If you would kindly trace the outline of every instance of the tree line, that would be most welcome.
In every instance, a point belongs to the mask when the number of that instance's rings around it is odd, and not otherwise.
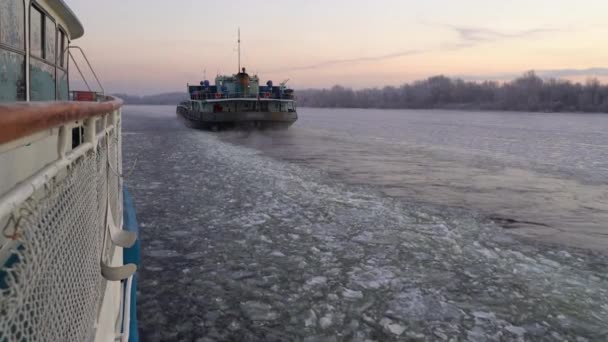
[[[113,94],[113,95],[122,99],[125,104],[134,105],[176,105],[182,101],[188,100],[188,96],[186,92],[173,92],[171,93],[164,93],[155,95],[137,96],[125,94]]]
[[[601,112],[608,113],[608,85],[603,85],[596,79],[590,79],[584,84],[555,79],[544,80],[536,75],[534,71],[529,71],[512,81],[501,83],[494,81],[475,82],[449,78],[441,75],[397,87],[389,86],[380,89],[376,88],[357,90],[337,85],[329,89],[310,89],[297,91],[298,105],[303,106],[320,107],[365,108],[397,108],[430,109],[435,108],[524,111],[571,112]]]

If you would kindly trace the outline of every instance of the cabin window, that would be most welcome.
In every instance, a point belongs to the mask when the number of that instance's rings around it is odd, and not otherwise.
[[[30,62],[30,101],[50,101],[56,99],[55,67],[47,63],[31,57]]]
[[[59,32],[59,42],[58,40],[59,49],[58,53],[59,59],[59,63],[58,63],[60,67],[65,68],[67,67],[67,53],[65,50],[68,46],[67,36],[64,31],[60,29],[58,32]]]
[[[69,95],[68,82],[67,75],[68,75],[66,71],[58,68],[57,71],[57,99],[65,101],[69,100]]]
[[[34,7],[32,7],[30,13],[30,51],[31,55],[36,57],[43,58],[44,48],[44,16],[42,12]]]
[[[68,53],[65,51],[69,43],[66,32],[60,27],[57,31],[57,39],[58,37],[57,46],[58,46],[56,54],[57,54],[57,99],[65,101],[69,100],[69,94],[68,71],[68,64],[67,59]]]
[[[0,0],[0,102],[22,101],[26,99],[25,60],[25,9],[23,1],[7,0]]]
[[[30,100],[35,101],[50,101],[58,98],[65,97],[63,93],[65,86],[57,84],[57,71],[55,66],[57,54],[57,31],[55,22],[40,9],[35,6],[30,6],[30,51],[31,55],[29,68],[30,70]],[[65,75],[60,74],[61,81],[65,80]]]
[[[56,59],[56,24],[51,20],[47,17],[44,21],[45,21],[45,59],[55,65]]]
[[[17,0],[0,0],[0,43],[16,49],[24,51],[25,49],[25,10],[23,1]]]
[[[26,97],[25,66],[25,55],[0,48],[0,102],[24,101]]]

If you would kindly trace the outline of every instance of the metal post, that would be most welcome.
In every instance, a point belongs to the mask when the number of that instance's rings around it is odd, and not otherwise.
[[[93,149],[95,152],[97,147],[96,138],[96,119],[97,118],[93,117],[85,120],[84,125],[84,134],[85,142],[89,142],[93,144]]]
[[[57,147],[57,151],[59,159],[64,159],[65,157],[66,152],[68,144],[68,132],[70,131],[66,125],[62,125],[59,129],[58,136]]]

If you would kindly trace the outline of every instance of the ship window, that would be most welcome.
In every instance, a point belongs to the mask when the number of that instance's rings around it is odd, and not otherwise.
[[[25,55],[23,54],[3,49],[0,49],[0,70],[0,102],[24,101],[26,97],[25,68]]]
[[[45,21],[45,59],[49,61],[55,65],[56,47],[56,24],[51,20],[47,17],[44,21]]]
[[[59,49],[58,53],[59,59],[59,63],[58,63],[60,67],[65,68],[67,65],[66,60],[67,54],[65,50],[67,46],[67,39],[66,35],[63,30],[60,29],[58,32],[59,32],[59,42],[58,40]]]
[[[25,9],[23,1],[7,0],[0,0],[0,102],[22,101],[26,99],[25,60]]]
[[[67,51],[65,51],[69,46],[70,42],[68,37],[67,34],[64,33],[63,44],[64,48],[64,52],[63,57],[64,61],[63,62],[66,68],[68,67],[68,55]]]
[[[56,88],[55,67],[48,64],[48,63],[32,58],[30,61],[30,101],[50,101],[56,99]]]
[[[43,20],[44,18],[43,14],[36,8],[32,7],[30,14],[30,51],[32,56],[43,58],[44,44]]]
[[[0,43],[1,43],[13,48],[24,51],[25,49],[25,10],[23,1],[9,0],[0,0]]]
[[[67,72],[61,69],[57,69],[57,99],[60,100],[66,101],[69,99],[68,88],[68,81]]]

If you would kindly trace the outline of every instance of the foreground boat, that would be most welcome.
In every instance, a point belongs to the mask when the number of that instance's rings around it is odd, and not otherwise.
[[[78,49],[69,42],[83,35],[83,26],[62,0],[12,1],[0,0],[0,8],[10,14],[0,19],[12,18],[10,23],[2,23],[3,33],[0,37],[0,68],[4,78],[0,88],[0,268],[0,341],[138,341],[135,311],[135,274],[139,257],[135,213],[122,179],[121,100],[92,91],[69,92],[68,78],[70,50]]]

